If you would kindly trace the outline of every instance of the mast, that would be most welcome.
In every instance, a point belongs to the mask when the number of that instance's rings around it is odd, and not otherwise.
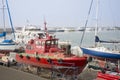
[[[3,25],[4,29],[3,29],[6,34],[6,30],[5,21],[5,9],[4,0],[2,0],[2,6],[3,18]],[[6,39],[6,36],[4,36],[4,39]]]
[[[95,34],[95,39],[96,39],[98,31],[98,14],[99,10],[98,12],[99,8],[99,0],[96,0],[96,21]],[[95,40],[95,48],[97,46],[97,42]]]
[[[9,19],[12,30],[12,32],[15,40],[15,35],[13,25],[11,16],[8,3],[8,0],[6,0],[7,9],[8,11]]]

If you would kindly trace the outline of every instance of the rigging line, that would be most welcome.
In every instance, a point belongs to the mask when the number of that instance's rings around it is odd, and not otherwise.
[[[11,26],[12,30],[12,32],[15,40],[15,35],[13,25],[11,16],[8,3],[8,0],[6,0],[6,2],[8,13]]]
[[[93,2],[93,0],[91,0],[91,1],[88,13],[87,18],[85,24],[85,30],[83,32],[82,37],[80,43],[80,47],[81,47],[85,33],[88,22],[88,20],[91,10]]]

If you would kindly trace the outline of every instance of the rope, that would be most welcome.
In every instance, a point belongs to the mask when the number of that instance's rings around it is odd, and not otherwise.
[[[85,30],[83,32],[82,37],[80,43],[80,47],[81,47],[85,33],[88,22],[88,20],[91,10],[93,2],[93,0],[91,0],[90,6],[89,9],[87,18],[85,24]]]

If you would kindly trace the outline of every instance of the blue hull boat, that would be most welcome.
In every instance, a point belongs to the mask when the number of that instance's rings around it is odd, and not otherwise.
[[[92,56],[105,58],[118,59],[120,59],[120,53],[105,52],[99,51],[98,51],[90,49],[85,48],[81,48],[84,54],[86,54]]]

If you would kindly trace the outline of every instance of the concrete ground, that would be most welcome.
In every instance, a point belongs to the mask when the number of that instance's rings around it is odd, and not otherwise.
[[[48,80],[35,75],[21,71],[20,71],[10,68],[2,66],[0,66],[0,80]]]
[[[39,76],[32,74],[17,70],[12,68],[1,66],[0,67],[0,80],[50,80],[49,77],[44,77],[47,76],[47,73],[49,73],[48,71],[45,76],[45,74],[44,74],[43,78],[41,74],[41,76]],[[94,80],[96,77],[97,71],[94,71],[86,68],[79,76],[79,79],[77,80]]]

